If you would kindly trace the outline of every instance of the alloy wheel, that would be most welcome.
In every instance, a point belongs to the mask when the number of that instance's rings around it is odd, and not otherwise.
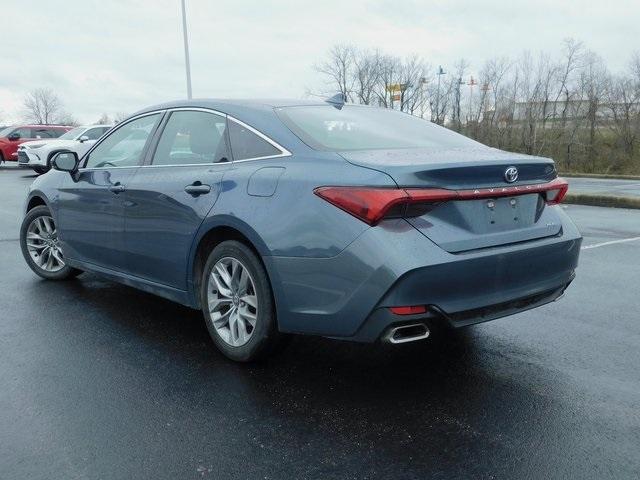
[[[31,258],[38,267],[47,272],[56,272],[65,267],[64,259],[58,238],[56,227],[52,217],[47,215],[44,215],[34,218],[27,228],[26,239],[27,250]]]
[[[208,279],[207,298],[209,311],[213,325],[217,333],[224,342],[235,347],[245,345],[250,339],[255,329],[258,312],[258,301],[254,282],[247,268],[238,259],[230,257],[224,257],[217,262],[212,269]]]

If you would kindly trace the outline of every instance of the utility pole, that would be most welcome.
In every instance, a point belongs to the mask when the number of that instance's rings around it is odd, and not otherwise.
[[[456,82],[456,86],[454,110],[454,123],[458,132],[461,130],[461,86],[465,83],[461,76]]]
[[[444,75],[445,73],[442,67],[443,66],[439,66],[437,74],[438,78],[437,86],[436,103],[436,123],[438,124],[440,123],[439,118],[440,113],[439,110],[439,99],[440,91],[441,75]]]
[[[467,124],[469,124],[472,118],[472,108],[473,88],[476,84],[477,86],[477,81],[471,76],[468,84],[470,88],[469,105]]]
[[[186,15],[185,0],[181,0],[182,14],[183,32],[184,42],[185,64],[186,71],[187,93],[187,98],[192,100],[192,92],[191,79],[190,64],[189,53],[187,28]]]

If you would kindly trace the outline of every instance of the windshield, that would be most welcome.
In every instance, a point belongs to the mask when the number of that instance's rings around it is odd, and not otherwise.
[[[0,131],[0,138],[3,137],[7,137],[14,129],[13,125],[9,127],[7,127],[1,130]]]
[[[76,127],[69,131],[59,137],[58,138],[58,139],[63,140],[74,140],[84,132],[85,128],[86,127]]]
[[[306,106],[284,107],[276,110],[283,122],[305,143],[315,149],[336,151],[424,147],[444,148],[478,147],[480,144],[468,138],[425,120],[396,110],[350,105],[346,105],[340,110],[330,105],[325,106]]]

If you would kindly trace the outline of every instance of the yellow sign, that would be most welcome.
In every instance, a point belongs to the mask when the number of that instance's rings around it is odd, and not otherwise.
[[[406,84],[401,84],[398,83],[394,84],[390,84],[386,85],[386,91],[392,93],[397,92],[401,92],[406,89]]]

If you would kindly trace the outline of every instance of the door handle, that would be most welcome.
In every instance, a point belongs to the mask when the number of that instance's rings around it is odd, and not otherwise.
[[[121,193],[125,191],[125,186],[120,183],[121,182],[116,182],[116,183],[110,186],[109,189],[109,190],[115,194],[117,194]]]
[[[210,185],[203,184],[198,181],[192,184],[185,187],[184,190],[187,193],[195,197],[200,195],[210,193],[211,189]]]

